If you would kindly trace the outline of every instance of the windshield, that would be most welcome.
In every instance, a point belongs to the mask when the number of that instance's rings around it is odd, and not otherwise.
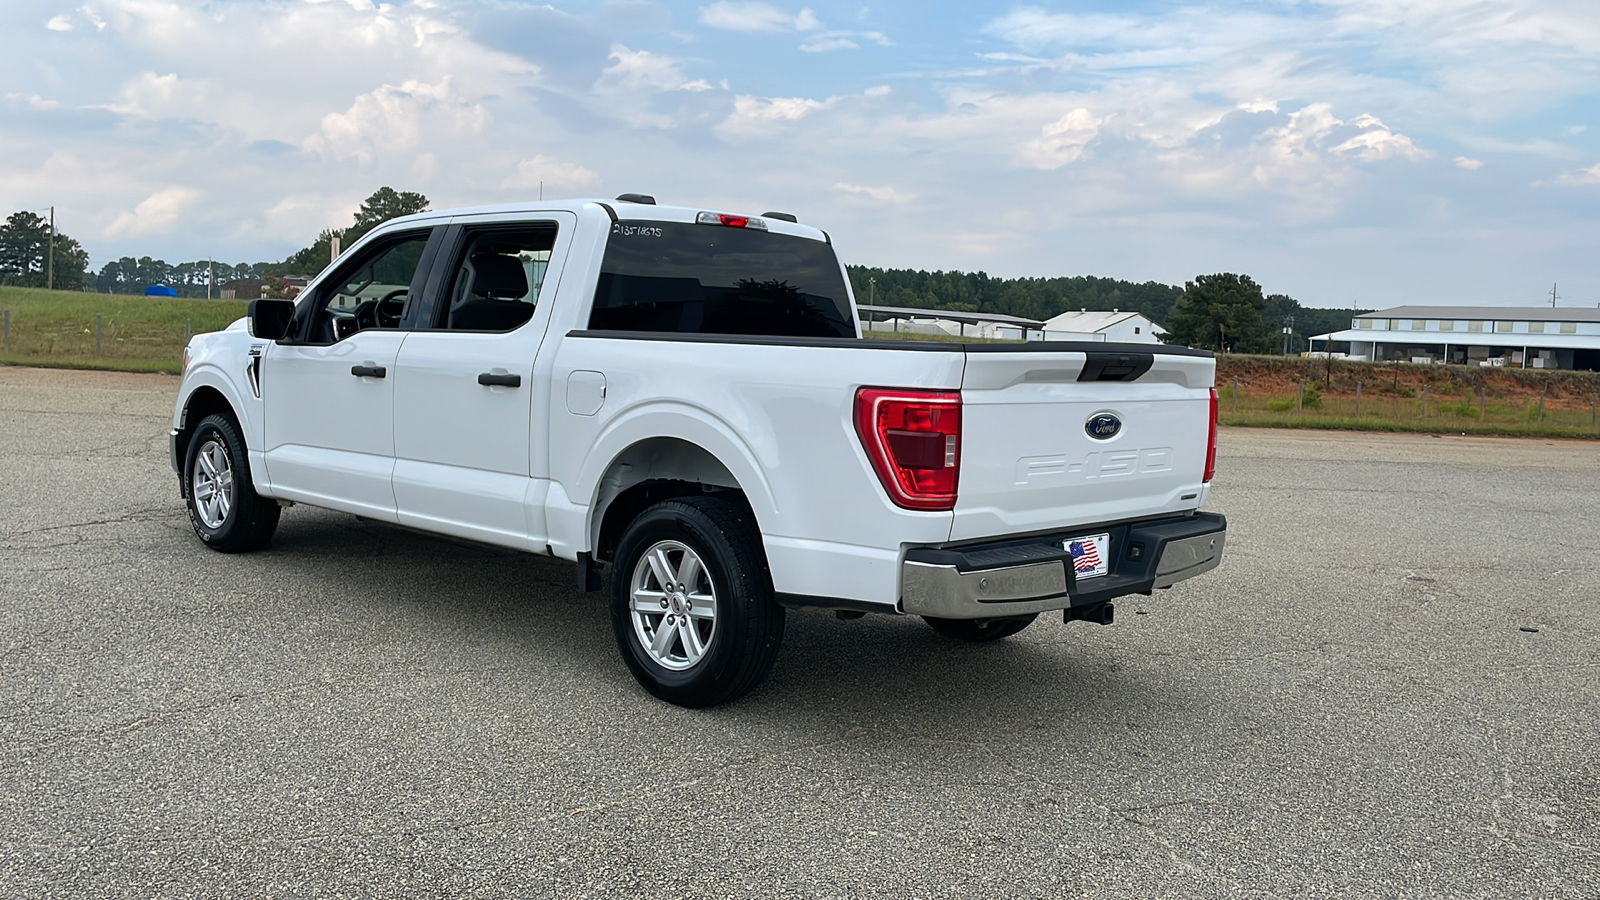
[[[775,336],[854,337],[857,333],[839,263],[830,245],[811,239],[745,228],[666,222],[626,222],[613,224],[602,266],[590,322],[592,329]]]

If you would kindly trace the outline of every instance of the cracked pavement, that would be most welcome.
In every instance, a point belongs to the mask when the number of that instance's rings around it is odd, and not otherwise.
[[[953,644],[915,620],[791,612],[785,645],[767,686],[735,706],[692,712],[656,703],[632,683],[616,651],[602,602],[576,592],[570,564],[435,539],[304,507],[287,510],[271,550],[233,558],[210,552],[189,534],[164,448],[176,378],[0,367],[0,897],[750,896],[1417,897],[1600,897],[1600,448],[1593,443],[1225,430],[1211,508],[1230,516],[1229,556],[1218,571],[1154,596],[1120,600],[1116,626],[1066,625],[1053,616],[994,646]]]

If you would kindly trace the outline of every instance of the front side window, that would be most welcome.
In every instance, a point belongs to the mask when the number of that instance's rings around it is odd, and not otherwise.
[[[553,223],[487,230],[468,235],[446,303],[440,309],[433,327],[453,330],[507,332],[520,327],[531,319],[536,308],[557,232]]]
[[[307,340],[313,343],[333,343],[360,331],[375,328],[397,328],[411,300],[410,289],[429,238],[429,231],[396,236],[365,249],[358,257],[342,265],[309,302],[310,320]]]
[[[839,263],[829,244],[807,238],[729,226],[665,222],[614,223],[603,260],[590,321],[591,329],[718,334],[805,337],[854,337],[857,333]]]

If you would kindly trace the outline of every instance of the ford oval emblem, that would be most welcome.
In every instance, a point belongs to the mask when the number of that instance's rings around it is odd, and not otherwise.
[[[1087,434],[1092,438],[1098,440],[1107,440],[1117,435],[1121,430],[1122,422],[1116,415],[1108,413],[1101,413],[1093,416],[1086,422],[1085,429]]]

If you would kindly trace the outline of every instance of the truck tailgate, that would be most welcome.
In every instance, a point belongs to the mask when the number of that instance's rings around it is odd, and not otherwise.
[[[969,345],[962,386],[962,445],[958,495],[951,537],[955,541],[1032,532],[1043,532],[1192,510],[1204,500],[1203,472],[1207,457],[1214,361],[1209,353],[1152,345],[1101,345],[1097,348],[1043,349],[1034,344],[1020,347]]]

